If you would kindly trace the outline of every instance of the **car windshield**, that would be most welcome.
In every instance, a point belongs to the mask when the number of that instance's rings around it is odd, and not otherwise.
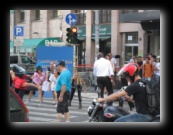
[[[22,67],[18,66],[19,70],[19,71],[26,72],[26,70]]]
[[[9,104],[10,106],[10,112],[13,111],[20,111],[22,109],[18,102],[17,101],[14,95],[11,93],[10,96]]]
[[[36,66],[34,65],[23,65],[25,64],[21,65],[21,66],[26,72],[31,73],[36,71]]]

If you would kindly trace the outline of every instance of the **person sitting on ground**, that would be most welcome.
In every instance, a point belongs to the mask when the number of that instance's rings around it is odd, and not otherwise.
[[[32,83],[29,83],[25,80],[27,79],[22,79],[14,75],[16,74],[11,70],[10,71],[10,81],[12,81],[15,88],[20,89],[26,90],[30,89],[34,89],[34,88],[40,91],[41,89],[41,87]]]

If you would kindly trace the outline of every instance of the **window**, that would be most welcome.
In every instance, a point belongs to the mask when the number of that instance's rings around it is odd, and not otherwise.
[[[111,23],[111,10],[99,10],[99,19],[100,23]],[[95,18],[95,14],[94,17]],[[96,19],[94,19],[94,20],[95,20]]]
[[[25,64],[33,64],[31,59],[25,56],[21,56],[22,63]]]
[[[20,10],[20,22],[24,22],[25,20],[25,11],[24,10]]]
[[[40,20],[40,10],[35,10],[35,18],[36,20]]]
[[[138,43],[138,32],[128,32],[130,33],[126,33],[125,36],[125,43],[127,44],[131,43],[135,44],[133,43]]]
[[[10,56],[10,64],[13,63],[18,63],[18,56]]]
[[[137,10],[122,10],[121,12],[122,14],[131,13],[135,13],[139,11]]]
[[[58,18],[58,17],[63,15],[63,11],[61,10],[53,10],[52,18],[53,17],[54,18]]]
[[[86,23],[86,12],[85,14],[86,10],[75,10],[76,15],[78,19],[76,25],[85,25]]]

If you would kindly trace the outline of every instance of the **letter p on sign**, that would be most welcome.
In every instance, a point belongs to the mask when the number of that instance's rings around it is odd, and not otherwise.
[[[24,27],[22,26],[15,26],[14,29],[14,36],[24,36]]]

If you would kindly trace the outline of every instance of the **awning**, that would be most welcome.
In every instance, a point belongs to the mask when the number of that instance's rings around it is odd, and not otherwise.
[[[102,40],[103,39],[108,39],[112,37],[110,36],[98,36],[100,37],[98,38]],[[92,37],[90,38],[95,40],[95,37]]]
[[[23,46],[20,46],[20,52],[34,52],[34,49],[38,46],[46,46],[51,45],[57,43],[55,44],[59,43],[66,44],[64,43],[63,43],[61,39],[58,37],[52,37],[48,38],[38,38],[28,39],[24,39]],[[13,43],[14,44],[12,40],[10,43],[10,52],[14,51],[14,49],[12,50],[11,48],[15,48],[14,47]]]

